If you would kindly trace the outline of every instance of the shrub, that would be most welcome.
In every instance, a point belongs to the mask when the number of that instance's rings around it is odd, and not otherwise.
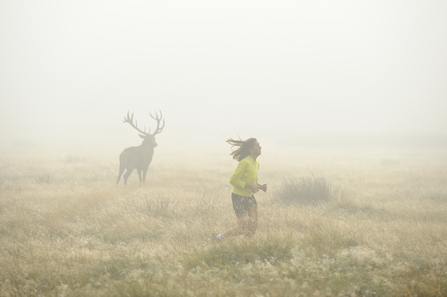
[[[85,157],[81,157],[76,155],[69,155],[65,157],[64,162],[64,163],[69,164],[74,164],[87,161]]]
[[[148,199],[147,198],[146,205],[146,209],[144,212],[152,216],[154,215],[157,216],[168,217],[173,213],[175,205],[175,198],[171,199],[160,195],[160,196],[154,198]]]
[[[49,184],[51,181],[52,180],[49,173],[44,173],[39,175],[35,178],[36,182],[41,184],[45,183]]]
[[[282,203],[310,204],[314,205],[323,202],[328,202],[336,197],[338,189],[334,188],[325,177],[316,176],[312,175],[307,177],[293,177],[283,182],[278,189],[278,198]]]

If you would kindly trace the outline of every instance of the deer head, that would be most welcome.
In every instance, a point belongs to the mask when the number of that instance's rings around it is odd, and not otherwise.
[[[142,145],[146,145],[154,147],[158,146],[155,140],[155,135],[161,133],[163,129],[165,124],[165,120],[163,118],[163,123],[161,127],[160,128],[160,123],[163,117],[161,110],[159,116],[157,112],[155,112],[155,116],[153,116],[151,112],[149,115],[157,121],[157,127],[154,132],[155,133],[150,134],[150,127],[147,133],[146,131],[146,127],[144,127],[144,131],[138,128],[136,119],[134,125],[133,118],[133,112],[131,116],[130,116],[128,111],[127,116],[128,117],[125,117],[123,122],[128,123],[141,134],[138,135],[143,139]]]

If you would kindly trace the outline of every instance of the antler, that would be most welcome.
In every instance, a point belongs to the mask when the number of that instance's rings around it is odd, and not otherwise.
[[[163,129],[165,124],[165,120],[163,118],[163,123],[162,127],[158,127],[160,126],[160,122],[162,119],[162,114],[161,110],[159,110],[160,114],[160,117],[155,111],[155,118],[150,112],[150,116],[157,121],[157,127],[154,133],[152,134],[155,135],[161,133]]]
[[[140,130],[137,125],[137,121],[136,120],[134,125],[133,120],[133,112],[131,116],[129,116],[129,112],[128,110],[127,117],[125,117],[123,122],[126,123],[126,122],[130,124],[136,130],[144,135],[150,134],[149,133],[150,131],[149,129],[149,132],[146,132],[146,128],[144,128],[144,131]]]
[[[138,128],[136,119],[134,125],[133,118],[133,112],[131,116],[130,116],[128,110],[127,117],[125,117],[123,122],[125,123],[127,122],[128,123],[135,129],[139,132],[144,135],[146,135],[150,134],[150,127],[148,132],[146,132],[146,128],[144,126],[144,131]],[[163,129],[165,124],[165,120],[163,118],[163,124],[161,128],[160,126],[160,122],[162,119],[162,114],[161,110],[159,110],[160,114],[159,116],[157,112],[155,112],[155,118],[150,112],[150,116],[157,121],[157,127],[155,131],[152,135],[155,135],[161,133]]]

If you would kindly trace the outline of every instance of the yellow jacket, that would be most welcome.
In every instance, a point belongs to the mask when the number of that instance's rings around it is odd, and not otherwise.
[[[247,156],[239,162],[237,167],[232,175],[230,179],[230,184],[234,186],[232,193],[239,195],[247,197],[253,195],[252,191],[245,187],[246,183],[257,185],[258,181],[258,177],[259,163],[251,158],[251,156]]]

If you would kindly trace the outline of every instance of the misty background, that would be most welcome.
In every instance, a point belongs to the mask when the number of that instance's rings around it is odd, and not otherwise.
[[[121,121],[128,111],[134,112],[140,126],[155,129],[155,122],[147,114],[160,109],[166,120],[165,130],[156,138],[160,146],[199,145],[218,142],[221,146],[228,137],[257,137],[265,147],[266,142],[285,144],[390,143],[447,144],[447,1],[440,1],[190,1],[0,1],[0,143],[109,145],[114,144],[121,148],[142,143],[135,130]]]

